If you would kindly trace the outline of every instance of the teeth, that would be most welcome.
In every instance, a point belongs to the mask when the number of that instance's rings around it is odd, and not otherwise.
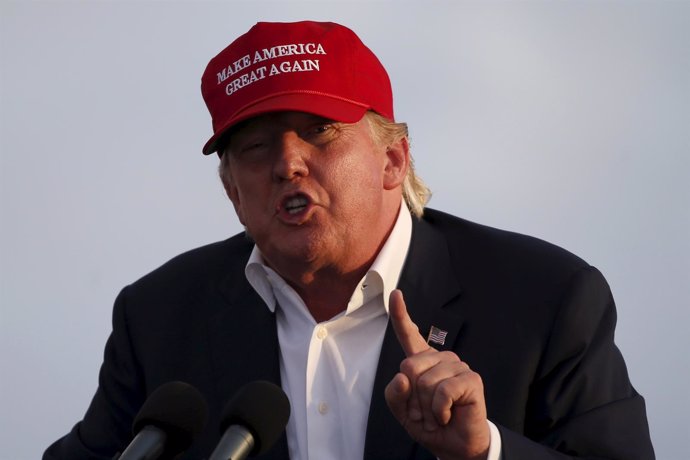
[[[298,197],[294,197],[287,200],[285,204],[285,208],[288,213],[293,214],[300,212],[305,207],[308,205],[308,201],[306,197],[300,196]]]

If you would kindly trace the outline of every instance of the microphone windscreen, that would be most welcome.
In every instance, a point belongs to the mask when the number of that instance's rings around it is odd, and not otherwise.
[[[240,389],[228,403],[225,408],[221,423],[221,434],[231,425],[242,425],[250,431],[254,438],[255,444],[250,455],[254,456],[266,452],[275,443],[282,433],[287,423],[290,413],[290,404],[288,398],[280,387],[270,382],[264,381],[255,381],[249,383]]]
[[[133,434],[136,435],[144,426],[152,425],[161,429],[168,434],[163,458],[171,458],[188,448],[191,444],[195,435],[199,434],[204,428],[208,414],[207,404],[201,393],[192,385],[179,381],[172,381],[164,384],[154,390],[142,406],[133,423]]]

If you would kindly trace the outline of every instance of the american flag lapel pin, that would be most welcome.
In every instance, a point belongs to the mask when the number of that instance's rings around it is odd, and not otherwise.
[[[445,340],[447,335],[447,331],[438,328],[432,325],[429,332],[427,339],[427,344],[433,343],[441,346],[445,344]]]

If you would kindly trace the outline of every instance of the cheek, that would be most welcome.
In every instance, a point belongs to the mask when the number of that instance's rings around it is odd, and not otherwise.
[[[238,181],[236,189],[236,198],[232,200],[235,208],[235,211],[241,223],[256,235],[262,231],[269,223],[274,212],[273,204],[274,200],[270,185],[262,184],[257,180],[252,180],[252,177],[245,176]]]
[[[236,214],[241,223],[246,226],[247,218],[246,212],[247,208],[250,203],[246,200],[252,195],[245,192],[244,184],[235,180],[231,180],[224,183],[226,193],[233,205]]]
[[[243,200],[241,200],[239,191],[236,186],[231,186],[229,190],[225,189],[232,203],[239,220],[244,225],[246,225],[244,213],[243,208]]]
[[[250,179],[251,171],[246,171],[245,168],[239,168],[237,164],[230,162],[230,169],[231,185],[228,191],[228,195],[233,204],[236,213],[241,223],[246,226],[251,218],[251,209],[256,207],[254,202],[256,201],[257,193],[255,185],[258,181]]]
[[[344,205],[349,206],[359,205],[374,200],[377,193],[381,193],[383,189],[383,176],[382,172],[383,164],[374,159],[356,155],[342,158],[328,169],[325,176],[330,183],[330,189],[332,193],[332,199],[339,201]]]

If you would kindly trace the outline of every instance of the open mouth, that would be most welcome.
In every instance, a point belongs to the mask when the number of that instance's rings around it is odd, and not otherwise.
[[[283,204],[283,208],[288,214],[292,215],[297,214],[305,210],[309,204],[309,200],[306,196],[302,195],[298,195],[289,198],[285,200]]]

